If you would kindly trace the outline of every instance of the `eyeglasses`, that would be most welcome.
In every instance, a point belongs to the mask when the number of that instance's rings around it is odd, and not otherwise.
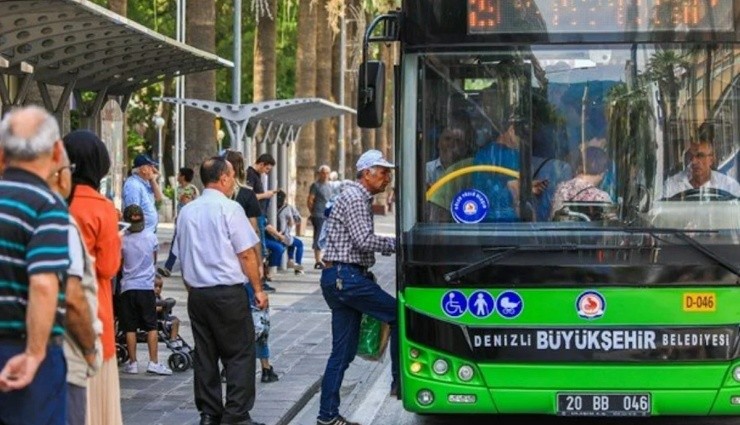
[[[695,159],[703,160],[707,158],[713,157],[713,154],[711,153],[706,153],[701,152],[691,155],[691,156],[692,159],[697,158]]]
[[[59,173],[65,169],[69,169],[70,173],[72,174],[75,172],[76,168],[76,164],[72,163],[72,164],[67,165],[59,168],[56,173],[58,174]]]

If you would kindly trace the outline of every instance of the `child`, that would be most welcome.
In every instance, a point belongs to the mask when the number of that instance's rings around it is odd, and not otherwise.
[[[171,375],[172,371],[166,366],[158,362],[158,333],[156,309],[156,298],[154,290],[155,270],[155,254],[158,248],[158,241],[153,232],[145,229],[145,222],[142,208],[138,205],[132,204],[125,208],[123,213],[124,221],[131,223],[122,240],[122,254],[123,259],[120,301],[120,317],[119,324],[122,330],[126,335],[126,344],[130,360],[123,367],[123,373],[138,374],[138,364],[136,358],[136,335],[137,329],[141,329],[147,333],[147,342],[149,353],[149,360],[147,372],[162,375]]]
[[[303,266],[301,265],[303,256],[303,242],[298,238],[293,236],[293,231],[295,227],[295,223],[301,221],[301,216],[295,207],[286,203],[286,195],[284,191],[278,190],[276,195],[278,212],[277,214],[278,230],[283,236],[282,242],[287,246],[288,256],[288,267],[294,269],[296,275],[303,274]]]
[[[172,309],[176,302],[173,298],[169,298],[163,299],[161,293],[163,285],[163,277],[157,274],[155,277],[155,283],[154,290],[156,298],[156,310],[158,319],[170,325],[169,334],[169,343],[172,348],[177,349],[182,347],[182,342],[179,338],[179,332],[180,320],[176,316],[172,315]]]
[[[199,191],[197,187],[191,183],[194,177],[194,171],[192,168],[184,167],[179,169],[179,173],[177,178],[178,186],[176,189],[176,195],[178,199],[177,210],[178,215],[184,205],[190,202],[199,196]],[[172,252],[171,247],[164,267],[157,268],[157,273],[165,277],[170,277],[177,257]],[[173,236],[173,242],[176,234],[176,227]]]

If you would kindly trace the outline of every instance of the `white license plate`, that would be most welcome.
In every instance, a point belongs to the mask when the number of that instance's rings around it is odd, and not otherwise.
[[[649,393],[559,393],[557,396],[558,406],[558,415],[565,416],[631,416],[636,417],[645,416],[649,416],[651,412],[651,398]]]

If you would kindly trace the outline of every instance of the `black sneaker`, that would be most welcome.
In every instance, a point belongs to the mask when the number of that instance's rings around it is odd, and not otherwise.
[[[351,422],[346,419],[340,415],[328,422],[325,422],[317,419],[317,425],[362,425],[359,423],[355,422]]]
[[[264,292],[272,293],[276,292],[276,289],[265,282],[263,282],[262,287]]]
[[[171,271],[165,268],[161,267],[157,268],[157,273],[161,276],[166,277],[170,277],[171,275]]]
[[[279,379],[278,375],[275,373],[272,366],[268,367],[270,368],[263,368],[262,371],[261,382],[264,383],[269,383],[278,381]]]

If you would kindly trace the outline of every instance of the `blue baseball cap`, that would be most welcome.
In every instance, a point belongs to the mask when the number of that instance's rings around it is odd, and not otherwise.
[[[133,168],[137,168],[146,165],[150,165],[156,167],[154,168],[158,167],[158,163],[153,160],[152,158],[145,154],[140,154],[135,157],[133,164]]]

